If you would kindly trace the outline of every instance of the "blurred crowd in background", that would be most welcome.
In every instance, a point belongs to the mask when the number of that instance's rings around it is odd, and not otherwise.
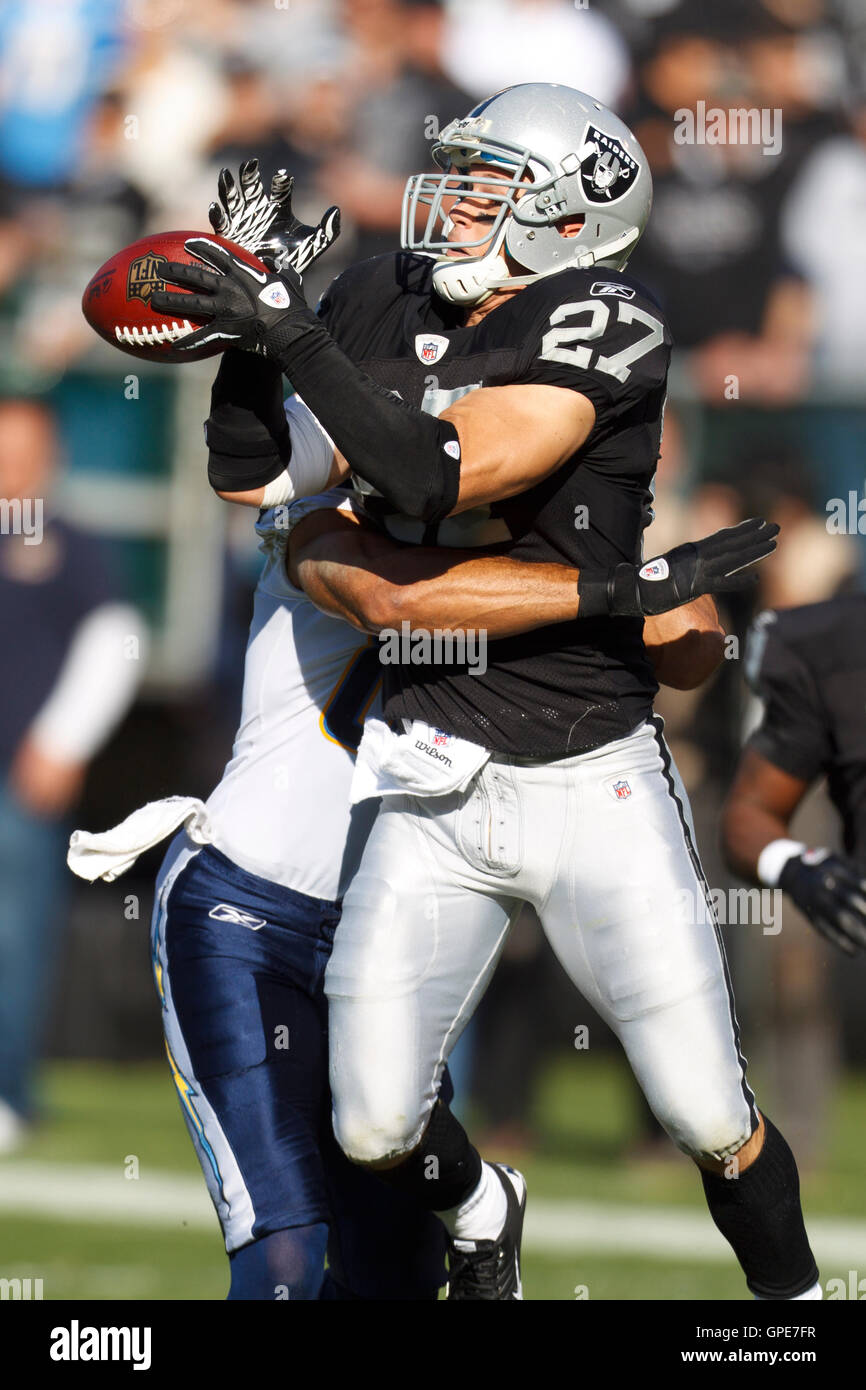
[[[173,792],[207,795],[231,752],[255,562],[249,515],[231,516],[207,489],[201,433],[211,369],[147,367],[98,342],[80,314],[81,289],[111,253],[149,231],[205,228],[219,168],[258,155],[266,178],[282,166],[296,175],[296,212],[312,224],[330,202],[342,207],[342,236],[306,285],[311,303],[343,265],[396,247],[405,176],[427,168],[438,129],[493,91],[521,80],[563,81],[613,107],[633,128],[652,164],[656,200],[647,231],[628,268],[660,298],[677,342],[648,554],[758,513],[782,523],[782,546],[761,571],[759,591],[725,609],[730,658],[705,689],[660,695],[659,708],[691,796],[709,882],[730,883],[717,851],[717,813],[752,710],[741,663],[746,628],[759,609],[808,602],[863,585],[866,537],[858,530],[866,464],[866,7],[858,0],[326,0],[7,0],[0,7],[0,498],[45,495],[48,550],[20,535],[0,534],[0,599],[7,606],[0,694],[4,788],[0,805],[0,960],[14,957],[28,918],[28,974],[43,1009],[53,1000],[47,1046],[56,1054],[134,1058],[159,1055],[159,1026],[144,946],[155,854],[115,886],[84,889],[53,869],[71,823],[103,829],[146,800]],[[866,1061],[861,969],[845,971],[789,906],[779,937],[742,925],[726,930],[747,1045],[777,1097],[773,1111],[803,1159],[819,1158],[820,1117],[838,1060]],[[531,1146],[534,1086],[550,1050],[572,1048],[576,1025],[590,1022],[526,913],[458,1058],[459,1091],[475,1100],[492,1132]],[[68,748],[49,717],[75,643],[105,641],[124,604],[123,633],[138,636],[126,679],[94,698],[87,738]],[[27,1038],[0,1062],[0,1100],[26,1121],[34,1106],[28,1067],[40,1014],[6,989],[0,973],[0,1034]],[[715,142],[700,122],[709,110],[762,112],[764,137]],[[821,793],[804,810],[815,840],[833,839]],[[654,1139],[636,1099],[635,1143]]]

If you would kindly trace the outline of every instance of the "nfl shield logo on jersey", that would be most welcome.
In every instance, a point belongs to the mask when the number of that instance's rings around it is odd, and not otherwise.
[[[622,779],[611,784],[613,791],[617,799],[623,800],[628,799],[631,795],[631,789],[628,780]]]
[[[445,352],[449,345],[449,340],[442,335],[432,334],[418,334],[415,339],[415,348],[416,354],[420,361],[426,364],[435,363]]]

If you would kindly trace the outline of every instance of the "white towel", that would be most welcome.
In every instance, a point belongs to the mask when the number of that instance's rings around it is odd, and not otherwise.
[[[188,836],[197,844],[204,845],[211,842],[211,830],[205,804],[195,797],[173,796],[142,806],[113,828],[99,834],[76,829],[70,837],[67,864],[76,875],[92,883],[99,877],[110,883],[129,869],[143,852],[153,847],[184,824]]]
[[[490,752],[481,746],[451,735],[420,720],[415,720],[406,732],[397,735],[382,720],[367,718],[357,757],[351,792],[352,805],[369,797],[403,794],[438,796],[464,790],[481,767],[489,760]]]

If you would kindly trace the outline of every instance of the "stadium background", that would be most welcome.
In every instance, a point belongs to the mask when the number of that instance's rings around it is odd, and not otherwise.
[[[706,688],[691,694],[663,693],[658,705],[691,796],[708,880],[743,917],[725,927],[752,1081],[800,1158],[805,1206],[824,1280],[866,1276],[866,1172],[858,1139],[866,1123],[864,968],[832,953],[787,904],[778,935],[745,911],[717,851],[717,814],[753,705],[742,675],[743,634],[759,609],[817,600],[863,584],[866,538],[856,528],[866,472],[866,14],[857,0],[592,0],[587,7],[558,0],[71,0],[5,0],[0,22],[0,398],[43,401],[57,419],[60,467],[51,505],[109,550],[119,591],[141,609],[151,633],[135,705],[89,766],[82,790],[57,823],[103,829],[146,800],[176,792],[207,795],[228,757],[239,701],[245,633],[257,561],[249,514],[231,512],[207,488],[201,432],[212,369],[207,363],[172,369],[135,362],[98,342],[80,317],[81,288],[111,252],[149,230],[204,226],[219,167],[257,153],[267,174],[284,165],[296,173],[298,213],[313,223],[328,202],[341,204],[344,234],[308,283],[311,300],[344,264],[395,246],[404,176],[426,166],[437,128],[481,96],[518,80],[559,80],[591,92],[631,123],[653,165],[656,207],[630,269],[661,297],[677,340],[649,554],[757,512],[783,523],[782,548],[762,569],[758,594],[725,610],[730,657]],[[158,851],[112,886],[60,882],[52,909],[62,930],[42,964],[48,1016],[35,1120],[0,1159],[0,1276],[42,1278],[45,1298],[222,1298],[228,1281],[222,1246],[164,1063],[146,938]],[[489,1155],[517,1161],[530,1181],[525,1278],[528,1298],[743,1298],[744,1282],[708,1218],[694,1174],[655,1128],[605,1030],[569,988],[528,914],[516,930],[496,980],[455,1059],[459,1097]],[[679,142],[683,111],[700,109],[760,111],[779,144]],[[833,842],[839,833],[821,788],[800,813],[802,838]],[[3,653],[7,683],[25,678],[42,638],[38,624],[29,650]]]

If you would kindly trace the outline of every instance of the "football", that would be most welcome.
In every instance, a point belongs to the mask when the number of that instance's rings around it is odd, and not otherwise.
[[[226,344],[218,341],[187,352],[181,352],[175,346],[179,339],[203,326],[206,320],[194,317],[177,319],[157,314],[151,307],[151,297],[155,291],[167,288],[181,295],[189,291],[165,283],[160,277],[160,268],[169,261],[200,264],[184,247],[188,238],[205,235],[259,270],[266,269],[252,253],[210,231],[181,231],[160,233],[142,238],[112,256],[92,277],[83,294],[82,311],[87,322],[106,341],[137,358],[159,362],[176,363],[206,358],[220,353]]]

